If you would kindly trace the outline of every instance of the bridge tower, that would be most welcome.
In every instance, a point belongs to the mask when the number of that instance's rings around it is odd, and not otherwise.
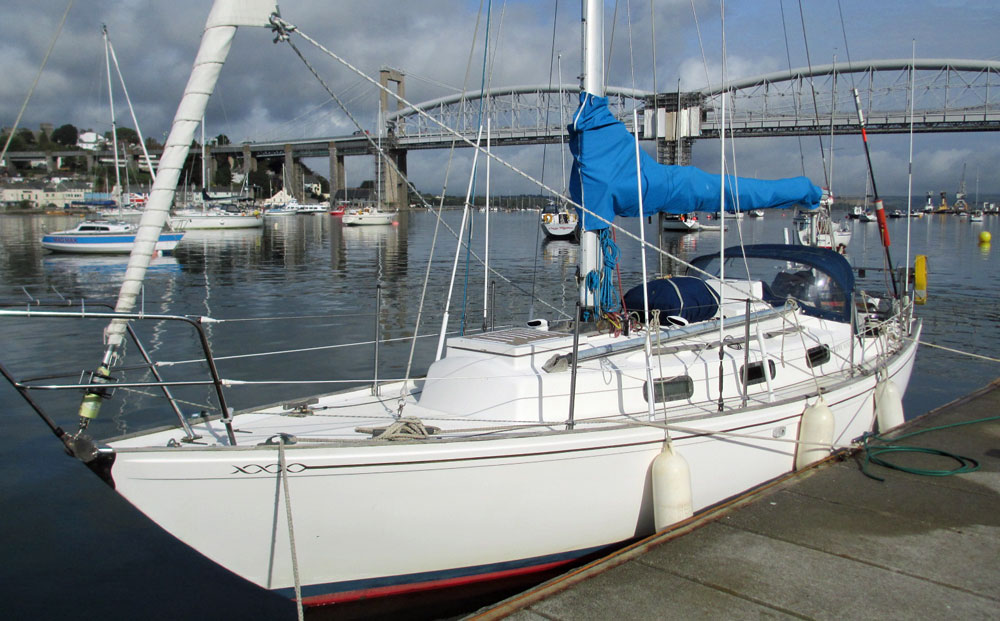
[[[383,138],[382,147],[394,166],[388,165],[381,166],[382,178],[376,181],[381,184],[381,195],[385,203],[393,205],[398,209],[408,207],[408,193],[404,178],[407,170],[407,150],[396,146],[395,135],[389,132],[389,128],[380,117],[378,130]],[[405,73],[393,68],[384,66],[380,70],[380,84],[382,88],[379,93],[383,118],[389,109],[390,104],[387,90],[390,82],[395,83],[397,96],[394,109],[398,111],[405,107],[402,102],[405,98]]]
[[[646,110],[655,110],[655,114],[647,113],[644,117],[643,135],[647,138],[654,138],[656,143],[656,159],[658,163],[673,165],[689,165],[691,161],[691,150],[694,140],[701,136],[701,125],[704,115],[704,96],[696,92],[678,92],[672,93],[658,93],[646,98]]]

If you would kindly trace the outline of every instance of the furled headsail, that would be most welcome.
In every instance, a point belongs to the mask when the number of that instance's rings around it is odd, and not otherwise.
[[[622,123],[613,117],[607,107],[608,99],[581,91],[580,105],[569,128],[569,143],[574,159],[570,182],[571,198],[580,205],[585,196],[587,209],[609,222],[616,216],[639,217],[639,205],[637,192],[634,138]],[[720,195],[720,176],[707,173],[691,166],[661,165],[639,150],[644,214],[664,213],[681,214],[696,211],[718,211]],[[776,180],[764,180],[727,176],[726,211],[748,211],[753,209],[803,207],[816,209],[822,196],[822,190],[805,177]],[[580,220],[585,231],[607,228],[608,223],[583,212]]]

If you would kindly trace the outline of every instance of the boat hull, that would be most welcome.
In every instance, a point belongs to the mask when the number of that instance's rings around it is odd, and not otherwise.
[[[129,254],[134,246],[135,233],[117,235],[113,234],[93,235],[63,235],[57,234],[43,236],[41,243],[42,247],[53,252],[83,254]],[[160,235],[155,247],[156,252],[172,252],[183,236],[183,233],[165,233]]]
[[[577,233],[577,226],[575,222],[571,223],[553,222],[542,222],[540,225],[545,236],[550,239],[572,239],[576,237]]]
[[[651,463],[663,448],[663,430],[640,426],[621,426],[616,428],[470,440],[324,445],[305,443],[287,447],[283,468],[276,446],[117,449],[112,473],[118,492],[162,527],[209,558],[262,587],[292,596],[294,583],[282,474],[287,474],[298,568],[305,604],[326,604],[376,596],[432,590],[558,567],[595,552],[654,532]],[[717,416],[709,415],[673,433],[674,448],[690,465],[693,507],[696,512],[792,471],[800,417],[815,393]],[[822,392],[835,417],[834,444],[846,445],[873,427],[875,374],[846,377]],[[918,335],[888,362],[888,372],[901,391],[906,389],[912,369]],[[192,510],[178,511],[178,497]],[[738,438],[712,434],[720,432],[738,433]]]
[[[233,214],[229,215],[191,215],[173,216],[170,220],[171,228],[178,231],[259,228],[263,226],[263,216],[259,214]]]
[[[385,225],[389,225],[393,223],[394,218],[393,214],[351,214],[349,213],[342,216],[342,221],[343,225],[356,226]]]

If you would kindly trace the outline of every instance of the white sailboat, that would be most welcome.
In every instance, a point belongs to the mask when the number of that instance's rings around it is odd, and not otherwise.
[[[892,304],[869,297],[856,308],[852,272],[844,257],[820,248],[767,245],[733,249],[693,261],[688,275],[638,286],[638,310],[651,321],[634,324],[628,336],[592,321],[553,321],[441,340],[440,353],[423,379],[325,395],[294,407],[267,407],[233,414],[224,405],[222,381],[215,375],[222,415],[179,419],[180,425],[92,443],[83,435],[53,430],[70,449],[151,520],[205,556],[251,582],[313,605],[460,586],[557,567],[657,530],[847,446],[878,423],[883,430],[902,421],[897,397],[909,381],[921,327],[901,299]],[[661,209],[653,176],[671,174],[698,176],[730,210],[736,198],[719,194],[724,180],[682,166],[667,174],[635,147],[624,125],[614,123],[603,97],[603,2],[586,2],[584,90],[571,137],[577,171],[596,156],[586,146],[596,139],[614,145],[650,178],[650,189],[634,195],[621,183],[615,201],[583,203],[582,272],[601,274],[601,251],[610,215],[639,215]],[[263,0],[215,0],[192,75],[168,140],[139,237],[162,225],[199,115],[192,114],[211,92],[237,26],[278,24],[280,36],[296,36]],[[752,180],[739,180],[739,202],[746,209],[818,203],[820,189],[800,178],[769,183],[775,201],[762,205]],[[131,312],[150,253],[141,246],[133,254],[117,311]],[[118,314],[108,329],[109,346],[94,382],[113,375],[127,319],[141,316]],[[83,423],[96,416],[106,383],[89,385],[80,413]],[[579,302],[590,316],[604,312],[594,290],[583,282]],[[575,172],[571,190],[576,203],[594,187]],[[699,209],[713,198],[707,195],[663,197]]]
[[[342,224],[348,226],[366,226],[391,225],[395,220],[395,213],[384,210],[382,202],[382,186],[383,182],[381,169],[383,156],[381,147],[382,116],[380,106],[378,114],[378,138],[376,160],[376,197],[374,202],[360,205],[347,210],[342,217]]]
[[[202,119],[201,128],[202,172],[203,189],[200,207],[191,206],[174,210],[169,222],[173,229],[182,231],[203,230],[253,229],[263,227],[263,214],[256,208],[247,209],[239,206],[231,201],[232,197],[218,199],[211,197],[208,191],[204,119]],[[248,178],[244,177],[242,196],[246,195]],[[225,201],[214,205],[213,201]]]
[[[553,201],[549,201],[543,208],[540,214],[540,225],[544,234],[550,239],[571,239],[577,237],[578,217],[576,213],[565,206],[559,206]]]

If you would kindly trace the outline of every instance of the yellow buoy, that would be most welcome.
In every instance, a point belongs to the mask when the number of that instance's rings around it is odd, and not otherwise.
[[[669,442],[665,442],[662,451],[653,461],[651,469],[654,517],[654,526],[657,531],[692,516],[693,512],[690,472],[687,462],[682,456],[675,452]]]
[[[991,242],[991,233],[988,231],[982,231],[979,235],[979,241],[985,244]]]
[[[821,396],[813,405],[806,407],[801,417],[798,436],[798,443],[795,460],[795,469],[798,470],[829,456],[834,434],[834,415]]]
[[[904,415],[901,392],[892,380],[886,379],[878,382],[875,392],[875,410],[879,433],[883,433],[900,425],[904,422]]]
[[[927,259],[926,255],[917,255],[915,260],[914,271],[914,291],[915,303],[921,305],[925,304],[927,300]]]

